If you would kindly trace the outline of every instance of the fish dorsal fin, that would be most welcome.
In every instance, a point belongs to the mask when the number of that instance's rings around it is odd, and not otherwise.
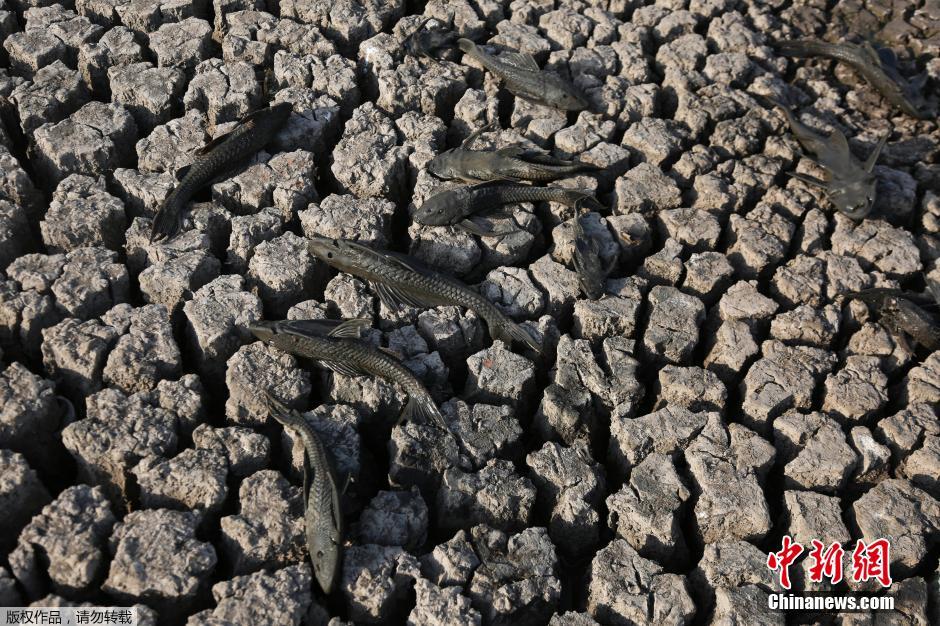
[[[499,60],[524,70],[533,71],[540,71],[540,68],[531,54],[518,52],[510,52],[503,52],[498,56]]]
[[[304,511],[307,511],[309,499],[309,492],[311,484],[311,475],[312,471],[306,447],[305,445],[303,448],[303,457],[302,461],[303,469],[303,493]]]
[[[363,329],[371,327],[373,320],[366,318],[354,318],[341,321],[328,335],[336,338],[346,338],[359,339]]]
[[[277,324],[279,331],[294,335],[306,337],[320,337],[329,336],[344,320],[316,319],[308,319],[306,320],[286,320],[282,321]]]
[[[864,168],[866,172],[871,173],[885,145],[887,140],[891,133],[890,129],[888,132],[884,133],[880,140],[871,153],[864,164]]]
[[[882,58],[878,51],[874,47],[871,42],[866,40],[859,47],[863,54],[868,58],[869,62],[878,67],[882,67]]]
[[[378,345],[378,349],[382,352],[400,361],[403,360],[403,356],[398,352],[387,347],[379,346]]]
[[[423,273],[423,269],[411,259],[399,253],[389,251],[389,252],[384,253],[384,256],[389,262],[409,271],[417,273]]]
[[[496,153],[505,157],[516,158],[526,153],[526,148],[520,143],[515,143],[496,150]]]
[[[229,138],[238,127],[236,127],[231,130],[211,140],[200,148],[194,153],[198,156],[204,156],[220,145]]]
[[[182,181],[191,168],[193,166],[191,165],[186,165],[178,169],[175,173],[175,177],[177,181]]]

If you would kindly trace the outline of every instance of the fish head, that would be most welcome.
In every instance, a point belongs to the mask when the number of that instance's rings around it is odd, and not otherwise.
[[[552,106],[563,110],[576,111],[580,111],[588,108],[589,104],[585,98],[574,86],[560,77],[555,76],[556,80],[551,81],[553,84],[548,97]]]
[[[262,132],[273,134],[277,132],[286,122],[293,110],[293,105],[289,102],[281,102],[270,105],[267,110],[265,115],[256,119],[255,122],[256,127]]]
[[[844,183],[832,188],[829,194],[829,199],[839,211],[854,220],[861,220],[869,215],[874,205],[876,186],[876,177],[870,174],[857,180]]]
[[[278,333],[277,328],[277,323],[270,321],[262,321],[260,320],[249,324],[248,329],[256,338],[262,341],[270,341]]]
[[[326,594],[330,594],[338,578],[341,559],[341,548],[340,544],[331,533],[316,533],[309,546],[311,551],[310,557],[313,567],[315,576],[320,586]]]
[[[462,187],[441,192],[434,195],[425,200],[416,210],[413,217],[416,222],[426,225],[442,225],[451,224],[461,217],[460,208],[460,201],[467,195],[468,191],[467,187]]]
[[[455,162],[455,149],[449,149],[438,155],[428,163],[427,168],[430,173],[438,178],[447,180],[457,178],[458,174]]]
[[[355,269],[361,267],[363,263],[363,251],[345,240],[314,236],[309,236],[308,241],[308,251],[317,258],[331,266],[350,274]]]

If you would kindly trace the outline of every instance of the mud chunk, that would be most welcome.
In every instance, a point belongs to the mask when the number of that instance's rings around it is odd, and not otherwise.
[[[879,220],[864,220],[857,224],[845,216],[835,215],[836,226],[831,238],[832,250],[835,254],[850,256],[858,259],[864,269],[876,269],[892,277],[906,278],[922,269],[919,253],[912,236],[908,231]]]
[[[0,200],[0,251],[0,267],[4,267],[19,256],[27,252],[32,246],[33,238],[31,234],[29,220],[23,208],[4,200]]]
[[[646,286],[642,279],[629,278],[623,279],[609,280],[607,286],[608,295],[596,301],[582,299],[575,302],[573,318],[575,336],[593,341],[613,336],[630,337],[635,335],[643,292]]]
[[[393,613],[403,605],[416,579],[420,577],[419,565],[416,559],[399,547],[388,547],[373,545],[357,545],[346,549],[343,560],[341,588],[350,610],[350,617],[357,623],[387,623]]]
[[[70,595],[88,592],[101,574],[105,565],[107,541],[116,520],[110,505],[101,488],[78,485],[67,488],[52,502],[44,507],[20,533],[18,546],[9,556],[11,570],[30,597],[37,597],[45,591],[44,577],[48,575],[53,591]]]
[[[168,173],[154,174],[143,173],[135,169],[117,168],[112,177],[114,194],[124,202],[128,221],[145,216],[149,217],[154,215],[175,186],[175,179]]]
[[[0,346],[10,355],[22,355],[39,359],[39,346],[42,330],[59,322],[62,318],[61,312],[56,309],[53,298],[48,295],[43,295],[29,289],[25,290],[20,289],[15,281],[0,281]]]
[[[244,427],[234,427],[214,428],[202,423],[192,433],[193,444],[200,449],[210,450],[222,455],[227,461],[229,471],[233,476],[244,477],[254,473],[267,465],[270,455],[270,441],[264,436]]]
[[[77,67],[86,86],[97,94],[106,97],[110,92],[109,70],[116,68],[140,62],[145,60],[144,50],[133,31],[123,26],[115,26],[107,31],[98,41],[84,44],[78,50]]]
[[[216,552],[211,544],[199,541],[195,536],[198,517],[193,513],[160,509],[139,511],[128,514],[115,528],[110,540],[113,557],[108,577],[101,588],[122,602],[132,602],[145,600],[164,615],[182,614],[208,580],[217,562]]]
[[[146,302],[163,305],[174,317],[184,303],[192,299],[194,292],[217,277],[221,270],[221,264],[215,256],[205,251],[193,251],[152,265],[143,271],[138,277],[140,288]]]
[[[29,31],[13,33],[4,39],[3,46],[9,56],[10,68],[15,74],[26,77],[31,77],[42,68],[57,61],[68,62],[69,51],[63,42],[52,34],[42,30],[34,29]]]
[[[438,523],[446,528],[454,529],[467,528],[475,524],[484,523],[497,528],[510,530],[525,528],[531,516],[537,491],[528,478],[517,475],[511,462],[500,459],[492,459],[479,472],[469,473],[454,468],[446,470],[441,487],[437,495]]]
[[[772,299],[758,292],[755,281],[739,281],[724,294],[719,303],[718,313],[723,321],[740,320],[752,323],[769,319],[778,309],[779,305]]]
[[[927,554],[927,538],[940,527],[940,502],[906,480],[888,479],[878,484],[853,504],[849,519],[861,532],[862,537],[866,542],[885,537],[891,544],[890,558],[892,575],[902,577],[907,576],[922,563]]]
[[[449,437],[442,440],[439,428],[432,425],[420,424],[409,421],[394,427],[387,445],[389,457],[389,482],[394,486],[407,488],[414,484],[420,489],[426,502],[433,501],[445,471],[455,466],[458,452],[456,442]]]
[[[200,517],[220,511],[227,494],[226,480],[227,474],[227,461],[225,456],[212,450],[190,448],[171,459],[155,457],[146,457],[132,470],[140,490],[140,504],[146,508],[164,508],[195,511]]]
[[[684,249],[681,243],[669,237],[664,243],[663,248],[654,254],[650,255],[645,258],[642,266],[637,273],[652,284],[669,285],[679,285],[683,277],[684,267],[681,257]]]
[[[653,413],[632,419],[612,418],[609,456],[624,474],[632,467],[643,461],[649,454],[656,453],[671,455],[684,448],[697,437],[705,426],[709,415],[705,413],[693,413],[681,407],[667,407]]]
[[[827,548],[833,541],[844,545],[851,540],[851,535],[842,520],[839,499],[810,491],[786,491],[783,497],[789,520],[788,533],[795,541],[809,548],[814,540],[820,540]]]
[[[936,411],[933,407],[925,403],[915,403],[909,405],[897,413],[883,419],[879,422],[876,430],[880,437],[887,445],[891,451],[892,457],[896,463],[902,460],[923,441],[928,437],[935,436],[940,436],[940,423],[937,422]]]
[[[784,476],[788,488],[813,489],[827,493],[836,493],[843,487],[855,468],[858,458],[857,454],[848,444],[840,426],[832,419],[821,413],[802,414],[795,412],[790,412],[774,420],[774,436],[785,462]]]
[[[178,67],[189,73],[193,71],[199,63],[211,56],[212,50],[212,43],[211,39],[212,27],[207,21],[194,17],[188,17],[177,22],[163,24],[154,32],[149,35],[149,45],[159,62],[160,67]]]
[[[304,150],[295,150],[290,152],[278,154],[262,163],[262,154],[257,158],[257,162],[236,175],[212,186],[213,200],[237,215],[256,213],[260,205],[278,208],[281,221],[286,222],[293,220],[295,213],[319,198],[313,182],[316,176],[316,166],[313,153]]]
[[[644,334],[643,345],[649,358],[657,360],[661,359],[674,364],[680,364],[688,362],[699,338],[699,327],[704,320],[705,312],[703,303],[693,296],[687,295],[672,287],[656,286],[651,289],[649,296],[651,308],[650,319]]]
[[[674,181],[663,174],[659,168],[647,163],[641,163],[616,180],[614,193],[614,213],[623,214],[650,211],[656,211],[679,208],[681,202],[680,190]]]
[[[126,167],[134,162],[134,144],[137,138],[137,127],[130,113],[119,105],[90,102],[67,118],[55,124],[46,124],[38,128],[34,134],[35,145],[31,149],[31,156],[35,161],[37,170],[51,182],[56,183],[72,173],[95,177],[102,174],[109,174],[119,167]]]
[[[527,405],[535,382],[535,368],[531,361],[510,351],[501,341],[487,349],[470,356],[467,360],[468,373],[465,388],[465,397],[471,398],[475,401],[493,404],[506,404],[517,410]]]
[[[265,389],[290,406],[302,409],[311,390],[308,372],[298,369],[295,358],[261,342],[256,342],[239,348],[227,362],[226,383],[230,394],[226,404],[226,417],[237,425],[264,423],[269,412],[258,394],[260,390]]]
[[[687,554],[687,547],[680,525],[680,518],[691,493],[676,471],[673,461],[668,456],[661,454],[650,454],[631,471],[629,484],[607,498],[608,525],[618,536],[626,540],[641,556],[661,562],[683,559]]]
[[[687,132],[682,125],[671,120],[664,120],[659,118],[647,117],[630,126],[624,135],[622,145],[629,149],[635,161],[661,167],[667,161],[675,159],[684,148],[687,138]]]
[[[314,277],[315,261],[308,252],[305,240],[290,232],[286,232],[279,237],[259,244],[249,264],[248,281],[252,288],[256,289],[266,307],[276,316],[283,316],[291,306],[302,300],[311,290]]]
[[[768,507],[758,478],[769,469],[775,455],[774,449],[770,444],[741,426],[733,424],[726,430],[717,414],[711,413],[704,429],[684,453],[698,494],[695,506],[696,527],[702,541],[709,543],[730,537],[748,540],[761,540],[771,527]]]
[[[309,564],[303,563],[282,568],[271,572],[262,571],[214,584],[211,592],[217,606],[192,615],[187,622],[187,626],[210,626],[214,624],[229,623],[247,624],[257,623],[299,624],[307,614],[314,614],[319,608],[313,600],[311,590],[313,579]]]
[[[922,446],[911,453],[897,471],[898,476],[906,478],[918,487],[937,497],[940,493],[940,481],[935,470],[940,459],[940,437],[934,436],[925,438]]]
[[[407,160],[407,150],[398,145],[398,136],[393,122],[370,103],[366,103],[355,110],[351,119],[347,122],[342,138],[334,150],[331,170],[345,192],[352,193],[359,197],[382,197],[395,201],[404,188],[405,165]]]
[[[177,415],[163,408],[152,406],[140,395],[127,396],[115,389],[107,389],[86,398],[86,417],[65,427],[62,432],[62,442],[72,455],[78,466],[78,478],[83,482],[104,487],[108,497],[117,502],[126,497],[126,473],[144,457],[149,455],[166,456],[175,452],[177,444]]]
[[[56,305],[67,314],[82,319],[87,319],[101,315],[116,305],[126,302],[129,298],[129,278],[125,267],[117,263],[117,254],[113,251],[98,247],[86,247],[76,249],[68,253],[60,275],[53,284],[51,290],[56,299]]]
[[[566,318],[571,314],[574,304],[581,292],[577,274],[563,265],[553,260],[550,255],[544,255],[530,265],[529,270],[535,283],[547,296],[547,312],[557,318]]]
[[[448,541],[437,545],[432,551],[421,558],[421,568],[423,576],[439,586],[458,586],[465,587],[469,582],[474,571],[481,562],[470,541],[467,531],[461,529]]]
[[[483,526],[477,526],[472,530],[473,542],[483,561],[475,570],[468,592],[474,607],[479,610],[488,623],[519,624],[544,623],[555,610],[561,596],[561,584],[557,574],[559,566],[555,550],[544,527],[528,528],[517,534],[511,535]]]
[[[410,491],[379,491],[362,512],[359,521],[359,536],[361,544],[371,544],[387,546],[400,546],[409,551],[416,551],[427,541],[428,519],[428,509],[417,488],[413,486]]]
[[[775,271],[772,281],[772,290],[774,294],[785,306],[794,307],[801,303],[814,307],[820,307],[823,302],[823,294],[825,278],[825,263],[816,258],[801,254],[780,267]]]
[[[690,619],[695,611],[695,605],[688,591],[686,577],[664,572],[661,566],[642,557],[623,539],[616,539],[597,553],[592,561],[587,609],[601,623],[623,625],[634,623],[680,623]]]
[[[714,249],[721,234],[721,226],[718,220],[708,212],[692,208],[682,208],[657,212],[657,219],[660,232],[666,237],[670,237],[689,249],[696,251],[702,251]]]
[[[761,352],[754,338],[754,332],[746,322],[733,320],[724,322],[719,326],[713,338],[709,340],[710,346],[704,364],[708,370],[716,373],[722,380],[727,385],[737,382],[740,372],[745,370],[749,360]]]
[[[727,390],[717,375],[701,368],[695,367],[679,367],[668,365],[659,371],[660,402],[667,405],[680,406],[693,411],[712,411],[723,412],[727,398]]]
[[[43,241],[50,252],[68,252],[84,246],[102,246],[118,252],[124,243],[124,232],[127,226],[123,203],[106,191],[103,178],[96,180],[87,176],[71,175],[60,182],[53,194],[52,201],[44,218],[40,223]]]
[[[227,63],[215,58],[202,61],[194,66],[194,74],[185,92],[184,103],[187,110],[197,110],[205,113],[211,127],[215,127],[221,124],[238,121],[261,105],[261,86],[252,67],[248,63],[239,62]]]
[[[116,386],[128,393],[153,389],[161,380],[178,378],[182,368],[180,351],[175,342],[167,309],[160,305],[148,305],[129,312],[129,326],[124,335],[120,337],[109,355],[103,373],[105,383]]]
[[[469,70],[465,66],[452,64],[433,64],[427,66],[409,55],[402,63],[391,69],[382,69],[377,74],[378,96],[376,103],[378,107],[393,114],[399,115],[408,111],[416,111],[444,119],[448,119],[467,88],[467,77]]]
[[[59,122],[78,109],[89,100],[89,93],[78,72],[70,69],[61,61],[56,61],[36,71],[32,79],[17,86],[8,97],[16,107],[21,130],[27,137],[31,137],[34,131],[43,124]]]
[[[887,377],[881,370],[879,357],[870,356],[848,356],[843,368],[827,376],[825,397],[823,405],[823,411],[834,413],[846,420],[855,421],[865,421],[883,408],[888,402]]]
[[[116,329],[97,320],[82,322],[74,318],[68,318],[59,324],[43,330],[42,352],[44,365],[51,376],[58,381],[63,391],[71,398],[76,401],[100,390],[103,384],[102,375],[108,354],[120,335]]]
[[[146,136],[158,125],[164,123],[177,116],[181,110],[180,101],[185,88],[185,73],[176,67],[154,67],[149,63],[135,63],[110,69],[108,73],[112,101],[125,107],[132,115],[141,134]]]
[[[575,555],[588,553],[599,540],[601,520],[597,509],[604,491],[603,471],[599,465],[593,462],[587,449],[583,447],[569,448],[549,441],[541,449],[531,453],[526,458],[530,477],[537,489],[537,508],[549,514],[549,535],[555,545],[568,554]]]
[[[832,304],[819,308],[803,304],[798,306],[794,309],[777,314],[771,324],[771,337],[789,345],[803,344],[825,348],[830,346],[838,332],[840,323],[840,312],[838,307]]]
[[[222,548],[233,565],[233,571],[239,575],[272,567],[281,567],[295,561],[301,561],[305,558],[303,510],[303,498],[300,487],[293,487],[279,474],[272,470],[262,470],[244,479],[239,489],[239,513],[221,518]]]
[[[836,359],[834,354],[821,349],[801,346],[789,347],[772,340],[764,343],[761,347],[763,355],[748,371],[742,383],[742,390],[744,395],[742,423],[760,432],[769,433],[771,420],[791,409],[809,409],[812,405],[812,397],[817,381],[834,367]]]
[[[857,426],[850,431],[850,440],[851,444],[858,454],[859,459],[853,479],[856,483],[873,485],[886,477],[891,456],[891,450],[886,446],[876,441],[872,433],[867,427]]]
[[[460,593],[460,589],[455,587],[441,588],[423,578],[419,578],[415,580],[416,600],[416,606],[409,615],[407,625],[412,626],[433,623],[474,626],[481,623],[481,615],[476,609],[472,608],[470,599]]]
[[[936,382],[940,377],[940,353],[935,352],[928,356],[921,365],[910,370],[904,381],[901,400],[910,404],[923,402],[937,404],[940,400],[940,387]]]
[[[441,410],[450,428],[460,442],[461,454],[468,454],[467,462],[473,467],[478,469],[491,459],[499,457],[514,460],[520,450],[521,445],[522,429],[511,408],[504,405],[476,404],[470,405],[458,399],[453,399],[441,405]]]
[[[197,290],[183,308],[187,321],[187,336],[189,347],[197,356],[201,373],[215,383],[221,383],[224,378],[225,364],[238,348],[253,339],[247,329],[248,325],[262,318],[261,303],[257,296],[245,291],[243,278],[236,275],[226,275],[214,280]]]
[[[33,374],[21,363],[13,362],[0,373],[0,446],[24,455],[33,467],[45,467],[45,463],[56,455],[55,433],[61,424],[62,410],[55,397],[54,387],[51,382]]]
[[[312,203],[303,211],[298,214],[305,236],[315,235],[335,238],[352,239],[381,248],[387,247],[391,234],[391,221],[396,209],[394,203],[382,198],[361,198],[348,194],[333,194],[323,199],[319,204]]]
[[[535,287],[527,271],[522,268],[504,267],[495,269],[488,273],[480,288],[480,292],[508,317],[517,320],[538,318],[544,307],[544,297],[539,289]]]
[[[775,213],[766,205],[760,205],[745,216],[731,214],[729,223],[730,243],[727,254],[735,269],[746,278],[756,278],[760,273],[777,264],[785,258],[790,240],[795,228],[792,223]]]
[[[3,448],[0,452],[0,512],[0,524],[9,531],[0,541],[0,548],[7,551],[14,547],[20,531],[51,499],[50,495],[35,472],[21,454]]]

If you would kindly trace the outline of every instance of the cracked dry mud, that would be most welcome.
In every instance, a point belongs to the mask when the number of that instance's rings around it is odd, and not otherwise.
[[[780,588],[765,559],[787,534],[802,542],[890,538],[896,612],[788,616],[811,624],[940,624],[940,355],[900,340],[846,293],[872,287],[922,288],[940,282],[940,129],[936,123],[940,80],[940,4],[935,0],[432,0],[428,2],[325,0],[0,0],[0,605],[116,604],[140,607],[141,624],[203,624],[784,624],[785,616],[766,610],[766,596]],[[555,203],[509,207],[519,231],[500,240],[411,223],[410,214],[439,184],[425,169],[431,158],[494,119],[505,129],[482,135],[478,148],[522,143],[603,168],[553,184],[594,191],[606,209],[585,222],[612,270],[602,300],[585,300],[572,269],[573,211]],[[544,338],[542,355],[493,343],[477,315],[456,307],[391,313],[364,282],[330,269],[306,253],[305,236],[347,237],[412,255],[474,284],[506,314]],[[334,375],[252,339],[247,326],[260,319],[372,316],[366,340],[396,352],[430,390],[461,445],[442,451],[437,430],[420,423],[395,424],[406,396],[383,380]],[[325,598],[313,578],[304,540],[300,441],[268,418],[258,390],[267,389],[307,416],[350,483],[342,497],[348,541],[337,590]],[[513,98],[491,75],[453,49],[439,63],[403,56],[402,39],[429,16],[466,39],[531,53],[540,65],[569,76],[590,102],[588,111],[568,114]],[[786,99],[815,130],[842,129],[856,154],[866,156],[885,130],[892,133],[876,169],[879,193],[873,213],[859,224],[835,213],[820,193],[786,174],[814,172],[780,115],[757,96]],[[166,244],[149,243],[150,220],[198,148],[268,101],[293,104],[291,119],[263,152],[195,197],[182,234]],[[898,115],[840,63],[778,57],[771,43],[804,35],[836,40],[849,32],[868,33],[897,52],[902,75],[926,74],[926,121]],[[812,590],[803,561],[792,569],[796,591]]]

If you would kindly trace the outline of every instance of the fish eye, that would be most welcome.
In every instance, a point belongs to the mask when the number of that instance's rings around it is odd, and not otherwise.
[[[327,257],[328,259],[332,259],[333,257],[333,253],[331,252],[327,252]]]
[[[324,555],[324,552],[321,550],[317,550],[317,555],[316,555],[318,559],[322,559]]]

